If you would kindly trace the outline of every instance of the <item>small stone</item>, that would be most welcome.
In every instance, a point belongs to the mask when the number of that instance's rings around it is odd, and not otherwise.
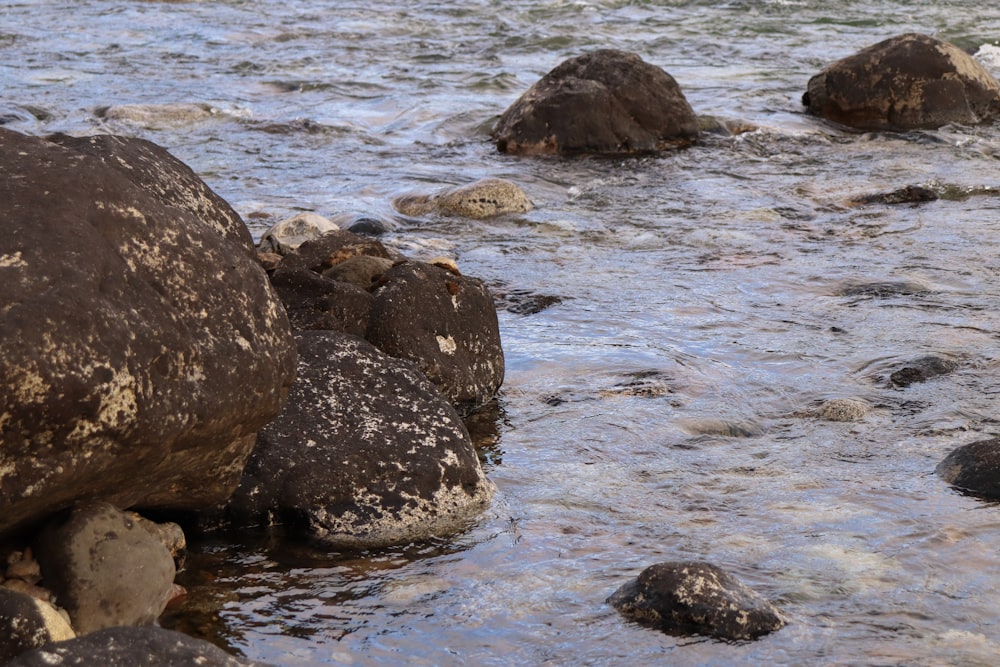
[[[8,660],[26,651],[54,642],[75,638],[74,631],[55,607],[43,600],[9,588],[0,588],[0,663]]]
[[[259,251],[272,252],[283,255],[293,251],[307,241],[312,240],[331,232],[339,230],[339,226],[330,220],[318,214],[310,212],[305,212],[283,220],[277,223],[264,233],[258,247]]]
[[[858,399],[842,398],[836,398],[824,402],[817,411],[817,416],[822,419],[841,422],[854,421],[861,419],[871,411],[871,406],[866,402]]]

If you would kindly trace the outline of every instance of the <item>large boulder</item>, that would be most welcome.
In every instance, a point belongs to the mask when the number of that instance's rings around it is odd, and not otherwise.
[[[950,123],[975,124],[995,117],[1000,110],[1000,83],[981,65],[969,55],[954,45],[922,34],[908,33],[888,39],[831,64],[809,80],[802,102],[810,113],[857,129],[901,131],[924,128],[931,129]]]
[[[991,438],[986,440],[978,441],[956,448],[936,466],[936,473],[950,484],[970,494],[989,499],[1000,499],[1000,438]]]
[[[311,331],[296,333],[299,349],[299,371],[284,412],[262,431],[241,483],[227,507],[229,519],[239,524],[283,523],[291,533],[322,542],[332,548],[374,548],[419,540],[460,530],[488,505],[494,486],[486,479],[466,429],[444,396],[409,362],[389,357],[358,337],[327,331]]]
[[[69,667],[189,667],[196,665],[202,667],[267,667],[264,663],[238,658],[203,640],[196,639],[174,631],[156,627],[119,627],[106,629],[73,639],[50,644],[28,651],[5,663],[5,667],[50,667],[54,665]]]
[[[56,522],[43,531],[36,549],[45,585],[56,595],[57,603],[69,613],[73,627],[79,635],[109,627],[152,624],[163,611],[174,593],[175,566],[173,556],[166,546],[138,521],[107,503],[95,502],[77,507],[65,521]]]
[[[493,137],[500,152],[527,155],[556,154],[624,154],[649,152],[689,144],[697,140],[700,123],[675,80],[660,68],[645,62],[637,55],[617,50],[603,49],[566,60],[539,80],[502,114],[493,131]]]
[[[659,563],[647,568],[636,579],[623,585],[607,601],[626,617],[671,634],[699,634],[729,640],[754,639],[783,627],[785,622],[778,610],[764,598],[728,573],[711,564],[695,561]]]
[[[224,501],[237,484],[257,430],[279,412],[295,372],[295,351],[287,319],[255,257],[252,241],[240,218],[182,164],[158,146],[141,140],[116,137],[38,139],[0,128],[0,197],[4,210],[5,240],[0,265],[0,535],[85,498],[103,498],[120,507],[139,506],[190,510]]]
[[[386,354],[414,361],[422,372],[449,398],[461,414],[470,414],[494,398],[504,379],[504,360],[495,305],[488,289],[480,279],[458,274],[454,267],[411,261],[397,264],[383,274],[376,289],[366,338]]]

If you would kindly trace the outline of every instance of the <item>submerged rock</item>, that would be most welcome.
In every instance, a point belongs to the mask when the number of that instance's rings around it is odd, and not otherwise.
[[[937,474],[950,484],[977,496],[993,499],[1000,499],[1000,438],[992,438],[965,445],[954,450],[936,467]]]
[[[118,627],[99,631],[78,638],[51,644],[23,653],[9,662],[5,663],[5,667],[50,667],[54,665],[87,667],[99,665],[103,667],[190,667],[194,665],[201,667],[268,667],[264,664],[234,657],[210,643],[177,632],[156,627]]]
[[[109,120],[121,121],[152,129],[174,127],[196,123],[209,119],[217,115],[218,111],[206,104],[192,103],[170,103],[166,104],[126,104],[110,106],[100,110],[98,115],[103,118]]]
[[[151,624],[157,619],[174,593],[175,566],[173,556],[166,546],[145,527],[108,503],[92,503],[75,509],[66,521],[47,528],[40,538],[36,550],[46,586],[56,594],[57,603],[69,613],[73,627],[80,635],[108,627]]]
[[[0,199],[3,203],[6,240],[0,259],[0,375],[0,535],[72,505],[77,498],[103,498],[121,506],[191,509],[220,503],[235,488],[258,429],[279,412],[293,374],[295,353],[287,318],[256,259],[252,240],[240,217],[185,166],[161,148],[143,140],[109,136],[33,138],[0,128]]]
[[[933,129],[949,123],[974,124],[994,118],[1000,111],[1000,83],[978,62],[954,45],[922,34],[908,33],[888,39],[832,64],[810,79],[802,101],[810,113],[857,129],[902,131],[914,129]]]
[[[262,430],[242,481],[228,506],[229,517],[239,524],[284,523],[293,533],[319,541],[331,548],[373,548],[416,541],[461,530],[489,504],[494,488],[485,477],[463,422],[439,391],[409,362],[388,357],[363,340],[344,334],[315,331],[295,335],[299,345],[299,370],[284,413]]]
[[[396,209],[402,214],[415,217],[434,213],[459,216],[474,219],[483,219],[513,213],[523,213],[531,210],[532,204],[522,189],[511,181],[495,178],[487,178],[462,186],[454,187],[432,195],[410,195],[397,198],[393,203]]]
[[[927,187],[911,185],[889,192],[875,193],[858,197],[850,200],[849,205],[854,206],[873,204],[895,205],[909,203],[915,204],[938,200],[939,196],[935,191]]]
[[[928,355],[913,360],[902,368],[893,372],[890,376],[890,385],[897,387],[907,387],[913,384],[927,381],[933,378],[950,373],[958,368],[958,363],[953,360],[932,355]]]
[[[651,152],[692,143],[698,139],[699,121],[673,77],[658,67],[645,62],[636,54],[604,48],[564,61],[538,81],[502,114],[493,131],[493,138],[500,152],[524,155],[560,154],[623,154]]]
[[[50,643],[75,638],[75,633],[63,616],[50,604],[26,594],[0,586],[0,663],[31,649]]]
[[[726,572],[708,563],[690,561],[661,563],[645,569],[636,579],[620,587],[607,601],[627,618],[672,634],[700,634],[730,640],[754,639],[783,627],[786,623],[779,612],[771,603]]]

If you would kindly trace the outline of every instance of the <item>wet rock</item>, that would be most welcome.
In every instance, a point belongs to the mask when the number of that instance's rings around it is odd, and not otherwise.
[[[294,371],[295,352],[287,319],[256,259],[251,237],[239,217],[187,168],[161,148],[143,140],[112,137],[36,139],[0,128],[0,190],[7,240],[0,258],[0,466],[0,535],[72,504],[78,497],[104,498],[118,505],[189,509],[221,503],[234,489],[259,427],[278,413]]]
[[[837,292],[840,296],[883,298],[887,298],[899,296],[910,296],[927,294],[931,291],[926,285],[913,281],[874,281],[872,282],[859,282],[846,285]]]
[[[264,233],[258,246],[260,252],[272,252],[283,255],[295,250],[305,242],[318,238],[323,235],[340,229],[338,225],[325,217],[311,212],[304,212],[283,220],[275,224]]]
[[[409,195],[398,198],[392,203],[401,214],[416,217],[434,213],[459,216],[474,219],[483,219],[511,213],[523,213],[531,210],[532,205],[527,196],[519,186],[507,180],[495,178],[487,178],[462,186],[447,189],[432,195]]]
[[[635,54],[606,48],[564,61],[538,81],[501,115],[492,135],[500,152],[520,155],[605,153],[610,154],[642,153],[690,144],[698,139],[699,122],[675,80],[660,68],[645,62]]]
[[[131,104],[115,105],[99,110],[98,116],[107,120],[120,121],[152,129],[176,127],[204,121],[214,117],[218,112],[207,104],[189,103],[170,103],[166,104]]]
[[[305,268],[284,265],[276,269],[271,278],[274,288],[285,307],[292,327],[295,331],[314,330],[327,330],[344,332],[362,336],[367,331],[373,299],[371,294],[357,285],[325,277]]]
[[[730,640],[754,639],[781,628],[786,624],[779,612],[771,603],[729,574],[713,565],[702,562],[669,562],[654,565],[644,570],[637,579],[622,586],[607,601],[627,618],[672,634],[699,634]]]
[[[810,113],[857,129],[902,131],[922,128],[933,129],[949,123],[974,124],[994,118],[1000,110],[1000,85],[985,68],[958,47],[922,34],[909,33],[888,39],[832,64],[810,79],[802,101]]]
[[[928,187],[911,185],[889,192],[868,194],[851,200],[848,205],[855,206],[874,204],[895,205],[909,203],[917,204],[939,199],[938,193]]]
[[[384,245],[377,240],[342,230],[327,233],[320,237],[303,243],[294,252],[287,255],[282,263],[282,268],[288,270],[305,268],[319,274],[348,259],[359,256],[366,256],[396,259]]]
[[[488,505],[494,488],[484,475],[469,436],[458,415],[437,389],[409,362],[388,357],[363,340],[349,335],[318,331],[298,333],[299,370],[284,413],[262,430],[242,481],[228,506],[228,514],[237,524],[282,522],[293,532],[324,543],[331,548],[372,548],[415,541],[460,530]]]
[[[418,367],[453,403],[462,415],[474,411],[494,398],[504,378],[504,360],[497,317],[491,295],[481,280],[456,274],[445,268],[421,262],[404,262],[389,269],[382,277],[376,290],[366,338],[386,354],[414,361]]]
[[[5,588],[0,587],[0,662],[10,659],[28,650],[42,646],[50,642],[61,641],[74,638],[75,634],[67,622],[52,605],[28,595]]]
[[[490,290],[493,295],[496,308],[520,315],[529,315],[536,314],[552,306],[563,302],[564,298],[556,295],[540,294],[527,289],[511,288],[502,283],[491,283]]]
[[[950,484],[974,495],[992,499],[1000,499],[1000,438],[992,438],[965,445],[954,450],[936,467],[937,474]]]
[[[952,372],[958,368],[958,364],[953,360],[932,355],[928,355],[913,360],[906,365],[890,375],[890,385],[897,387],[907,387],[913,384],[923,382]]]
[[[859,399],[843,398],[835,398],[824,402],[815,413],[817,417],[830,421],[837,421],[841,422],[856,421],[861,419],[868,415],[871,411],[871,405],[867,402]]]
[[[7,663],[4,667],[49,667],[53,665],[87,667],[98,665],[105,667],[188,667],[195,665],[202,667],[267,667],[262,663],[236,658],[210,643],[176,632],[156,627],[117,627],[94,632],[82,637],[48,645],[25,652]]]
[[[174,593],[173,582],[176,572],[173,558],[167,548],[145,528],[109,503],[93,502],[76,508],[64,522],[57,522],[45,529],[39,539],[36,549],[46,586],[54,592],[58,604],[68,612],[76,632],[82,634],[114,626],[151,624],[157,619]]]
[[[350,258],[322,272],[323,277],[338,281],[350,283],[366,290],[373,288],[375,284],[394,263],[392,259],[364,255]]]
[[[701,418],[681,420],[680,424],[687,432],[698,435],[707,435],[742,438],[758,437],[764,434],[764,429],[757,423],[750,421],[736,421],[724,419]]]
[[[349,223],[346,229],[351,232],[360,235],[375,237],[383,235],[392,230],[391,225],[385,221],[369,217],[360,217]]]

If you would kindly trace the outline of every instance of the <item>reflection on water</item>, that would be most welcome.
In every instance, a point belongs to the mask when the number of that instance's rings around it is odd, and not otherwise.
[[[627,2],[617,0],[516,2],[500,5],[408,3],[141,2],[93,0],[73,3],[73,30],[51,33],[68,15],[59,3],[5,2],[0,30],[0,121],[28,133],[114,131],[144,136],[167,146],[237,207],[258,237],[270,221],[303,210],[389,219],[398,229],[387,240],[416,255],[454,254],[462,271],[496,286],[508,373],[499,405],[469,425],[499,496],[474,528],[440,543],[367,554],[325,554],[269,536],[197,539],[183,578],[190,597],[163,622],[259,659],[287,665],[346,664],[828,664],[987,665],[999,651],[1000,514],[997,507],[949,490],[933,471],[952,448],[997,432],[1000,188],[1000,130],[993,125],[900,135],[847,133],[803,115],[799,101],[807,79],[827,63],[898,32],[929,32],[993,59],[1000,16],[986,5],[961,0],[916,7],[888,0],[831,5],[815,1]],[[735,137],[713,137],[684,152],[632,159],[518,159],[497,154],[487,140],[491,123],[522,91],[562,59],[599,46],[630,49],[676,77],[696,111],[759,126]],[[652,562],[703,558],[727,569],[780,605],[792,623],[758,642],[737,644],[669,637],[623,622],[603,600],[622,583]],[[398,193],[431,190],[484,177],[510,178],[526,189],[536,208],[523,216],[478,222],[398,217],[388,204]],[[944,373],[904,387],[891,374],[928,355],[954,362]],[[887,205],[863,198],[913,185],[934,190],[939,200]],[[871,408],[851,421],[824,418],[823,409],[837,400]]]

